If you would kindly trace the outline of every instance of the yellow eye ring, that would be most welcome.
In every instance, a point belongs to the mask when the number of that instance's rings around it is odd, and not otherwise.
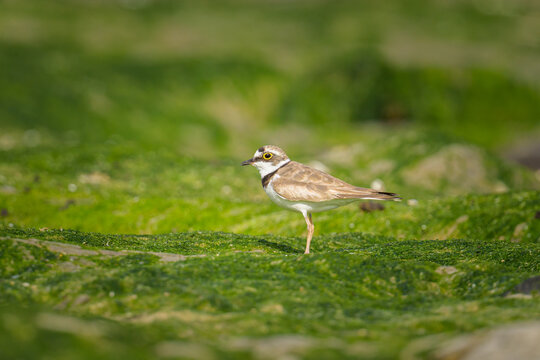
[[[263,154],[263,159],[268,160],[270,160],[273,156],[273,154],[271,153],[267,152]]]

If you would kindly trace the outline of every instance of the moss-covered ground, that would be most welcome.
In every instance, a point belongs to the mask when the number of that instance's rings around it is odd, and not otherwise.
[[[538,5],[520,0],[504,6],[499,1],[455,2],[410,1],[362,2],[276,2],[254,1],[199,2],[130,0],[114,1],[0,1],[0,359],[186,358],[191,359],[348,359],[430,358],[441,341],[478,330],[540,317],[538,289],[526,294],[515,286],[540,273],[540,173],[504,159],[507,147],[540,133],[540,57]],[[261,188],[257,171],[239,165],[260,146],[271,143],[282,146],[294,160],[326,168],[329,172],[359,186],[378,185],[403,197],[403,202],[384,203],[383,209],[357,204],[314,215],[315,231],[311,255],[303,255],[306,227],[302,216],[274,206]]]

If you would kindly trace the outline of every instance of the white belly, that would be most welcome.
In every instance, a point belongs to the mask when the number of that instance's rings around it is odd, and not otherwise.
[[[357,200],[355,199],[340,199],[321,202],[297,201],[290,201],[286,199],[281,196],[272,188],[272,180],[265,189],[265,191],[271,200],[278,205],[289,210],[296,211],[303,213],[313,213],[320,212],[333,209],[341,206],[346,205]]]

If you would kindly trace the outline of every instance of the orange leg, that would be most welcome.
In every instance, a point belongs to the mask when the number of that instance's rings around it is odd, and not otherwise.
[[[310,252],[310,244],[314,231],[314,227],[311,213],[305,213],[307,214],[303,214],[307,225],[308,234],[307,235],[307,241],[306,245],[305,254],[309,254]]]

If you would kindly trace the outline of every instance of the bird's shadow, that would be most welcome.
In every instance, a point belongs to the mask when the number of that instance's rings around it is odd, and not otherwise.
[[[282,252],[294,254],[299,253],[301,253],[301,251],[294,248],[287,244],[279,243],[271,241],[269,241],[265,239],[258,239],[258,242],[262,245],[266,247],[281,251]]]

